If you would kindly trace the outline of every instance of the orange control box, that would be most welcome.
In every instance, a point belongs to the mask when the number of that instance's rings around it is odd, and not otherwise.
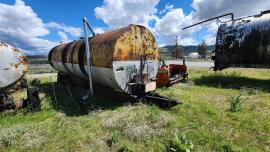
[[[164,65],[159,68],[157,76],[157,86],[159,87],[168,86],[178,82],[182,80],[185,80],[188,74],[187,73],[187,67],[184,63],[183,65],[177,64],[172,64],[168,65]]]

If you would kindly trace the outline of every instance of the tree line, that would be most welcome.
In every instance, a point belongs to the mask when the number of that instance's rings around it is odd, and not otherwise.
[[[184,58],[185,54],[185,52],[184,48],[180,45],[179,46],[177,42],[174,48],[173,47],[172,56],[173,58],[178,59]],[[197,53],[203,58],[205,58],[207,54],[208,49],[207,46],[206,42],[203,40],[198,46]]]

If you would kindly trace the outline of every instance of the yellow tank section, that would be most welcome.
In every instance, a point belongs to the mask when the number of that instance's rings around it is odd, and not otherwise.
[[[131,25],[129,31],[122,34],[120,38],[117,41],[115,45],[113,56],[114,61],[127,61],[127,60],[131,61],[136,60],[140,60],[141,55],[142,56],[146,56],[151,60],[156,60],[159,58],[159,54],[157,45],[155,41],[155,39],[151,32],[149,30],[142,26],[135,25]]]
[[[101,34],[95,36],[89,39],[90,48],[92,61],[91,62],[92,66],[108,68],[112,68],[113,61],[131,61],[140,60],[140,56],[147,56],[148,60],[156,60],[159,58],[159,54],[158,47],[156,43],[155,39],[151,32],[146,28],[142,26],[138,25],[129,25],[129,26]],[[84,41],[83,39],[75,41],[66,44],[62,44],[52,49],[49,55],[49,59],[50,61],[67,63],[78,64],[81,62],[83,65],[87,65]]]
[[[90,47],[92,54],[92,66],[112,68],[112,61],[129,61],[140,60],[140,56],[147,56],[149,60],[158,60],[159,56],[158,48],[154,37],[150,31],[146,28],[142,26],[136,25],[130,25],[130,26],[109,32],[104,33],[96,36],[90,40]]]
[[[147,81],[145,81],[145,91],[155,90],[155,82],[149,82],[148,80],[156,77],[158,67],[159,51],[154,37],[148,29],[142,26],[136,25],[129,25],[129,26],[94,36],[88,39],[91,53],[91,61],[93,81],[104,86],[130,93],[131,86],[127,87],[131,80],[139,79],[140,64],[141,64],[140,60],[145,58],[149,61],[146,70],[142,70],[143,76]],[[66,44],[62,44],[53,48],[50,52],[48,56],[50,63],[55,69],[61,73],[65,73],[69,75],[77,77],[80,79],[86,79],[88,78],[85,45],[84,39],[80,39]],[[147,69],[147,74],[145,73]]]

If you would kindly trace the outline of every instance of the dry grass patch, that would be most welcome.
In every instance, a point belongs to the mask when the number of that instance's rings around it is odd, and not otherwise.
[[[98,118],[99,118],[102,126],[108,129],[113,130],[118,130],[124,135],[130,138],[135,139],[140,139],[144,138],[145,139],[150,137],[154,135],[159,135],[163,133],[167,126],[175,120],[175,118],[165,111],[163,111],[156,107],[152,107],[149,109],[148,105],[141,104],[137,106],[131,106],[125,107],[115,111],[106,111],[99,114],[98,113]]]

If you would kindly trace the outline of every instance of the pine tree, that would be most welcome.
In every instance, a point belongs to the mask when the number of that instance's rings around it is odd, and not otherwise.
[[[197,49],[198,54],[202,56],[203,57],[205,57],[207,54],[207,45],[205,41],[203,40],[201,44],[198,45],[198,51]]]

